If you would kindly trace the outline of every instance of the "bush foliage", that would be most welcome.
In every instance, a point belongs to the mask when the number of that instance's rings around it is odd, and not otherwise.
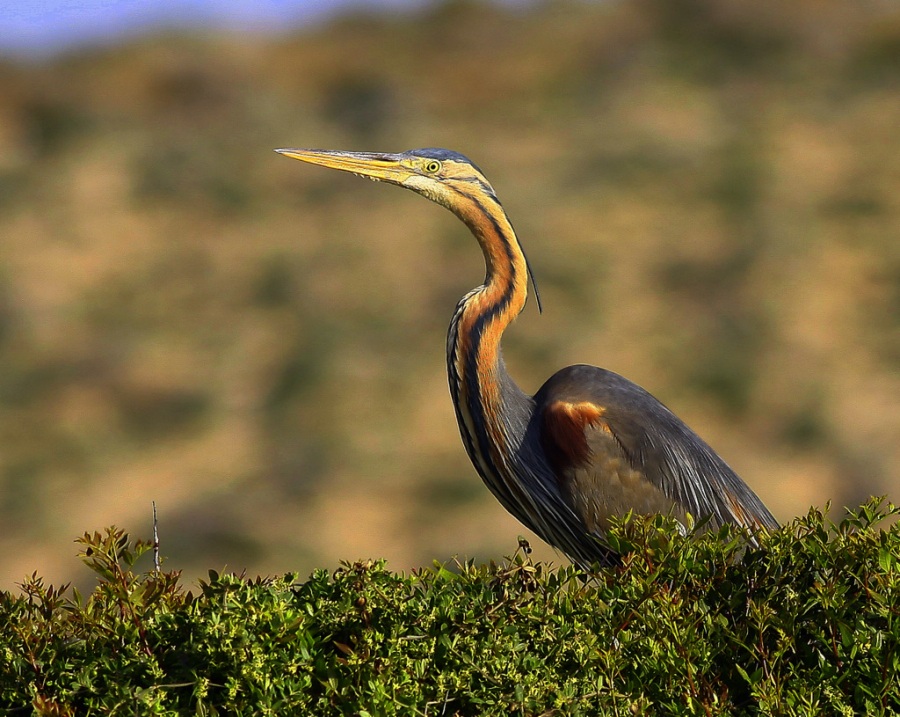
[[[137,571],[134,561],[151,547],[117,529],[81,537],[82,559],[100,578],[90,595],[46,586],[37,575],[22,585],[21,594],[0,594],[0,707],[8,714],[256,714],[379,715],[879,714],[900,712],[900,616],[900,529],[894,521],[900,509],[873,501],[834,525],[816,510],[750,548],[731,530],[682,538],[668,518],[630,519],[613,527],[610,539],[624,557],[620,566],[588,573],[571,566],[554,569],[530,560],[526,544],[504,563],[440,565],[406,575],[391,573],[382,562],[348,563],[333,573],[318,569],[304,582],[294,575],[252,580],[213,572],[192,591],[181,585],[178,572]]]

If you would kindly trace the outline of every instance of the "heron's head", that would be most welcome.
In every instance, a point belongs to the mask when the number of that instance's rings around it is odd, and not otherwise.
[[[309,163],[344,171],[375,181],[381,181],[410,189],[449,209],[466,223],[479,240],[489,265],[500,253],[507,262],[509,252],[506,243],[511,242],[519,249],[534,287],[539,311],[541,304],[533,274],[513,229],[490,183],[478,167],[463,155],[446,149],[428,148],[411,150],[397,154],[289,148],[275,150],[280,154]]]
[[[395,184],[412,190],[448,208],[458,214],[472,202],[488,197],[496,202],[496,195],[491,185],[477,166],[464,156],[449,150],[433,148],[411,150],[397,154],[287,148],[275,150],[281,154],[302,161],[348,172],[373,180]]]

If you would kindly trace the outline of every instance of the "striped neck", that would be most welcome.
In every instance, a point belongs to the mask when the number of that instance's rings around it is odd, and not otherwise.
[[[448,371],[450,387],[464,444],[474,465],[488,486],[507,507],[517,502],[508,493],[507,482],[500,477],[509,472],[514,452],[523,438],[532,400],[520,390],[508,375],[501,354],[500,343],[503,332],[522,310],[526,302],[528,272],[527,263],[512,226],[500,204],[491,193],[490,199],[480,194],[478,199],[464,195],[452,209],[466,223],[481,245],[486,263],[486,283],[468,293],[459,303],[450,325],[448,340]]]

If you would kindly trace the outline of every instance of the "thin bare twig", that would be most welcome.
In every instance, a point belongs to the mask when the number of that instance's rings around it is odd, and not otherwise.
[[[152,501],[153,523],[153,546],[154,566],[156,573],[160,572],[159,538],[158,533],[158,529],[157,510],[155,501]]]

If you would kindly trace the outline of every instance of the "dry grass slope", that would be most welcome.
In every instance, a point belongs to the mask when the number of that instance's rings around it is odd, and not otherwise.
[[[563,364],[588,361],[623,373],[658,395],[714,445],[784,520],[831,499],[855,505],[870,494],[898,494],[900,458],[900,15],[878,2],[796,4],[639,0],[627,4],[547,2],[520,13],[471,2],[446,2],[425,13],[399,18],[353,17],[289,38],[158,36],[109,50],[74,54],[40,65],[0,64],[0,575],[7,588],[35,569],[52,582],[70,578],[75,535],[115,523],[147,536],[151,498],[159,504],[165,552],[189,577],[223,565],[255,574],[336,565],[339,558],[387,557],[395,570],[458,554],[483,559],[511,552],[521,528],[484,491],[460,447],[443,374],[444,328],[457,298],[480,279],[482,268],[474,242],[450,215],[409,194],[283,161],[270,150],[285,145],[392,150],[443,145],[470,154],[493,179],[529,252],[542,289],[545,315],[528,308],[505,342],[511,369],[529,391]]]

